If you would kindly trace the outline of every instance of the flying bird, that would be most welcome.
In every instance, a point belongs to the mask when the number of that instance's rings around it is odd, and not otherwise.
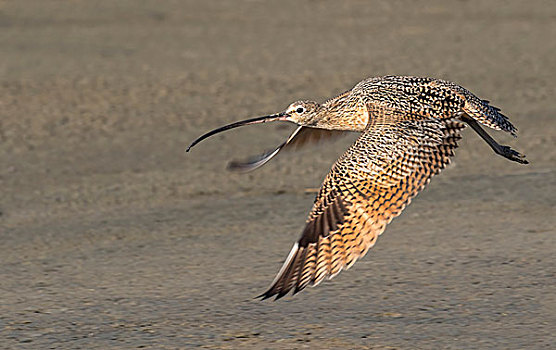
[[[430,179],[449,164],[463,129],[468,125],[499,155],[522,164],[528,163],[524,155],[507,146],[498,144],[480,125],[504,131],[516,136],[517,130],[501,111],[455,83],[434,78],[406,76],[382,76],[363,80],[349,90],[320,104],[312,101],[298,101],[291,104],[282,112],[233,123],[211,131],[199,137],[188,147],[187,151],[203,139],[220,132],[241,126],[276,121],[287,121],[298,125],[294,132],[275,149],[244,162],[232,162],[229,167],[233,170],[250,171],[262,166],[281,151],[312,140],[333,136],[342,131],[361,132],[360,136],[334,164],[321,185],[300,238],[294,245],[268,290],[259,296],[265,299],[272,297],[279,299],[293,289],[293,295],[308,286],[316,286],[326,278],[332,278],[343,269],[348,269],[373,246],[386,227],[428,183]]]

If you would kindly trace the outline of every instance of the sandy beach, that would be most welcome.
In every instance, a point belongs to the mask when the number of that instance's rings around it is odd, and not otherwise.
[[[199,347],[219,349],[547,349],[556,348],[556,128],[555,117],[556,75],[556,1],[279,1],[28,1],[0,1],[0,349],[187,349]],[[296,99],[324,100],[350,88],[364,78],[389,74],[431,76],[456,82],[500,108],[519,129],[519,138],[489,129],[491,136],[527,155],[530,165],[516,164],[496,155],[474,132],[466,129],[453,163],[437,177],[388,228],[365,258],[330,281],[275,302],[253,299],[267,288],[299,235],[324,175],[354,139],[349,137],[278,157],[254,173],[242,174],[226,172],[226,163],[268,150],[283,141],[294,126],[278,123],[241,128],[209,138],[186,155],[185,147],[200,134],[226,123],[280,111]]]

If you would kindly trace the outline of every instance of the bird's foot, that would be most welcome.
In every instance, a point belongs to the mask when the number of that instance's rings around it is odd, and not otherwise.
[[[502,144],[500,147],[500,152],[499,154],[510,160],[523,164],[527,164],[529,163],[525,158],[526,156],[520,153],[508,146],[504,146]]]

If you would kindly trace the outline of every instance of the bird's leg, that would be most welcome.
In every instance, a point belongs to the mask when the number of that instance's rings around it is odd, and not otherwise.
[[[484,129],[482,129],[478,122],[471,118],[465,116],[461,119],[466,123],[485,141],[494,151],[496,153],[510,160],[523,164],[528,164],[529,162],[525,159],[525,155],[522,154],[514,150],[509,146],[501,145],[494,140]]]

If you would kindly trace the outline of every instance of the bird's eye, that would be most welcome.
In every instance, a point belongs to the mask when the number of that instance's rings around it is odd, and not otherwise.
[[[305,110],[306,109],[302,107],[298,107],[296,110],[296,112],[300,114],[304,112]]]

